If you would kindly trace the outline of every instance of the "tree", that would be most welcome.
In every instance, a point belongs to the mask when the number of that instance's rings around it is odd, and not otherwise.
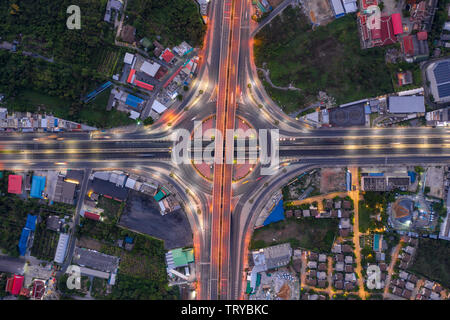
[[[151,125],[155,122],[154,121],[152,117],[147,117],[149,118],[144,119],[143,124],[146,125]]]

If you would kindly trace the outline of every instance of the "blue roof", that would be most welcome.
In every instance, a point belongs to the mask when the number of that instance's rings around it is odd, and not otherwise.
[[[434,70],[434,74],[436,79],[437,84],[441,84],[450,81],[450,62],[448,61],[444,61],[437,64]]]
[[[369,173],[369,176],[374,176],[379,177],[384,176],[384,173]]]
[[[411,181],[411,183],[414,183],[416,179],[416,173],[413,171],[408,171],[408,176],[410,177]]]
[[[441,98],[445,97],[450,96],[450,83],[446,83],[437,86],[439,98]]]
[[[277,204],[263,224],[265,226],[271,223],[277,222],[285,219],[284,215],[283,200],[280,200],[278,204]]]
[[[126,236],[128,237],[125,237],[124,241],[127,243],[132,244],[133,242],[133,238]]]
[[[127,96],[126,103],[126,104],[132,106],[133,108],[137,108],[138,106],[138,104],[142,103],[144,100],[130,94]]]
[[[22,256],[25,255],[27,247],[27,244],[30,232],[32,232],[28,229],[23,227],[22,231],[18,246],[20,255]]]
[[[31,189],[30,196],[33,198],[38,198],[43,199],[42,194],[45,188],[45,186],[46,178],[43,176],[33,176]]]
[[[37,216],[33,216],[35,215],[28,214],[26,223],[25,228],[26,228],[32,231],[35,231]]]

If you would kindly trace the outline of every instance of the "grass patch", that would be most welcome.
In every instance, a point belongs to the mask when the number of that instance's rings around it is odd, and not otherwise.
[[[278,86],[285,87],[291,84],[303,91],[285,94],[290,97],[281,98],[275,94],[274,100],[284,99],[286,111],[291,111],[295,104],[301,106],[310,99],[315,99],[319,91],[325,91],[330,95],[336,98],[338,104],[378,95],[393,91],[391,76],[384,59],[385,48],[374,48],[366,50],[361,50],[355,15],[348,15],[325,26],[321,26],[312,31],[310,25],[300,9],[288,7],[268,25],[257,34],[255,41],[255,60],[258,67],[264,67],[263,62],[270,71],[270,76],[273,83]],[[272,95],[273,91],[269,85],[265,89]],[[294,94],[302,96],[295,101]],[[289,108],[285,102],[289,101]]]
[[[80,112],[79,118],[85,120],[82,122],[92,126],[103,128],[107,128],[123,126],[134,124],[135,122],[133,119],[129,118],[127,113],[118,111],[114,109],[107,111],[106,108],[111,91],[111,89],[106,90],[99,95],[92,101],[85,105]]]
[[[25,89],[20,91],[18,95],[14,98],[7,101],[7,107],[9,111],[28,112],[44,112],[51,113],[55,116],[60,118],[67,119],[69,118],[69,106],[71,102],[60,98],[51,96],[46,94],[35,91],[33,90]]]
[[[59,237],[57,232],[50,230],[46,230],[46,222],[42,222],[36,227],[36,231],[34,237],[33,246],[31,249],[31,255],[37,258],[42,260],[53,261],[55,255]]]
[[[97,208],[98,207],[104,209],[104,211],[103,215],[112,223],[116,223],[119,219],[123,209],[125,203],[123,201],[122,203],[118,201],[101,196],[98,202]]]
[[[410,271],[431,279],[440,283],[445,287],[450,288],[450,242],[442,240],[436,240],[432,239],[420,238],[419,241],[418,251],[413,263],[409,269]]]
[[[366,207],[366,206],[363,201],[360,201],[359,206],[359,231],[363,233],[364,233],[372,226],[371,217],[374,214],[373,211]]]
[[[290,242],[293,247],[299,247],[318,252],[330,252],[333,241],[338,232],[338,221],[335,219],[322,219],[310,218],[302,219],[290,218],[255,230],[252,240],[250,245],[251,249],[257,249],[263,247],[285,242]]]

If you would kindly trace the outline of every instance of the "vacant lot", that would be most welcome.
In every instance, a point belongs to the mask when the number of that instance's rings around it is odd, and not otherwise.
[[[426,277],[439,282],[445,287],[450,288],[450,243],[449,241],[420,238],[418,251],[413,263],[409,270]]]
[[[125,209],[120,221],[121,225],[132,230],[147,234],[153,237],[163,240],[165,249],[168,250],[179,247],[192,246],[193,242],[191,229],[185,213],[182,209],[176,211],[162,216],[160,210],[158,203],[151,197],[135,191],[131,191],[129,195]]]
[[[357,100],[393,91],[391,77],[384,61],[384,55],[385,49],[380,48],[361,50],[355,17],[351,15],[338,19],[325,26],[321,26],[312,31],[307,19],[300,10],[288,6],[285,11],[257,34],[255,42],[255,60],[258,67],[262,67],[266,62],[266,68],[270,70],[270,76],[273,83],[278,86],[285,87],[290,84],[303,90],[281,100],[278,95],[272,94],[273,89],[266,86],[268,91],[276,101],[283,105],[285,111],[289,113],[302,107],[304,102],[316,97],[319,91],[325,91],[330,95],[335,97],[338,104]],[[295,96],[302,95],[301,99]]]
[[[345,170],[341,168],[321,168],[320,187],[320,192],[323,194],[340,191],[346,191],[346,183]]]
[[[119,218],[125,204],[118,201],[112,199],[106,198],[102,196],[99,200],[97,207],[104,209],[104,215],[109,221],[114,223],[118,221]]]
[[[337,219],[319,219],[313,218],[299,219],[292,218],[272,224],[255,230],[251,244],[251,249],[255,249],[280,243],[289,241],[293,247],[298,247],[318,252],[330,252],[331,246],[338,231],[338,223]]]

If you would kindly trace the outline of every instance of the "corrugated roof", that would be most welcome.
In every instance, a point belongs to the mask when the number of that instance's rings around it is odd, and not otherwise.
[[[61,233],[59,239],[55,255],[54,261],[58,263],[63,263],[64,261],[65,255],[67,248],[69,239],[69,235],[67,234]]]
[[[23,193],[22,192],[22,176],[18,175],[9,175],[8,178],[8,193],[19,194]]]
[[[394,33],[396,35],[401,34],[403,33],[403,29],[401,15],[400,13],[395,13],[391,15],[393,27]]]
[[[42,194],[45,188],[46,177],[44,176],[33,176],[32,181],[32,183],[30,195],[33,198],[42,198]]]
[[[418,112],[420,113],[425,112],[424,96],[394,96],[389,98],[389,113],[414,113]]]

